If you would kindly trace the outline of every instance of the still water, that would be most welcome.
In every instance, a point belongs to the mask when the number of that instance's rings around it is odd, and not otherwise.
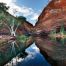
[[[40,51],[36,46],[34,43],[33,45],[31,45],[28,49],[27,47],[26,51],[28,54],[28,56],[23,60],[19,62],[17,66],[51,66],[45,59],[40,52]]]

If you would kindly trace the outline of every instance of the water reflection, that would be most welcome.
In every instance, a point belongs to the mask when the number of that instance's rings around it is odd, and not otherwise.
[[[61,61],[63,65],[64,63],[65,65],[66,55],[66,31],[64,29],[63,25],[61,25],[58,32],[57,33],[57,29],[55,29],[51,30],[49,34],[46,36],[40,35],[35,37],[35,42],[36,44],[39,48],[41,52],[45,57],[48,62],[52,64],[56,64],[55,65],[58,63],[55,63]],[[40,34],[41,34],[41,33],[40,32]]]
[[[55,29],[53,32],[50,33],[48,36],[43,33],[40,33],[39,36],[36,36],[34,38],[35,39],[35,42],[36,44],[39,48],[40,49],[40,52],[39,53],[36,52],[36,54],[35,51],[34,52],[35,54],[32,54],[31,56],[26,58],[23,62],[19,63],[19,66],[23,65],[23,66],[26,66],[27,65],[27,66],[37,66],[38,65],[38,66],[43,66],[46,65],[46,66],[51,66],[46,61],[48,61],[50,64],[55,65],[57,64],[56,61],[60,61],[60,60],[63,61],[66,60],[66,37],[65,38],[66,34],[63,27],[61,26],[60,32],[57,33]],[[31,51],[29,51],[33,53],[33,50],[30,49]],[[43,56],[40,54],[40,52],[43,54]],[[42,60],[41,62],[40,60]],[[62,64],[65,63],[64,62]],[[37,59],[37,58],[39,58]],[[39,61],[37,62],[37,61]],[[28,59],[28,60],[27,60]],[[46,62],[46,63],[45,62]],[[48,65],[47,64],[48,64]]]
[[[66,52],[65,54],[66,50],[66,46],[64,42],[64,45],[60,44],[60,42],[56,42],[56,39],[55,42],[51,40],[50,39],[50,38],[45,39],[38,37],[36,39],[36,44],[40,49],[42,52],[46,52],[51,58],[59,60],[64,59],[66,59]]]
[[[66,36],[65,38],[66,34],[65,35],[66,32],[64,31],[64,27],[63,29],[62,25],[60,29],[57,33],[56,29],[52,30],[48,35],[43,32],[39,33],[39,36],[34,36],[34,41],[37,46],[40,50],[40,52],[36,53],[38,52],[33,51],[33,49],[31,50],[30,48],[29,51],[26,53],[30,53],[29,54],[22,62],[18,63],[18,66],[22,66],[20,65],[27,66],[25,65],[30,66],[34,65],[33,66],[39,65],[37,66],[43,66],[47,64],[50,65],[46,62],[48,61],[50,64],[54,64],[55,63],[56,64],[55,60],[59,61],[62,60],[62,61],[66,60],[66,52],[65,54],[66,50],[66,44],[65,46],[66,40]],[[25,40],[25,41],[29,39],[25,36],[17,36],[17,38],[16,42],[12,42],[11,46],[12,45],[11,51],[12,49],[13,51],[13,55],[16,51],[17,54],[21,49],[22,51],[24,47],[26,47],[24,40]],[[41,51],[42,55],[40,53]],[[26,38],[28,39],[25,39]],[[41,60],[43,61],[40,61]]]
[[[32,45],[28,48],[27,47],[26,51],[28,54],[28,56],[23,60],[19,62],[17,66],[50,66],[50,63],[49,65],[43,56],[40,52],[38,48],[37,48],[35,44],[34,44]]]

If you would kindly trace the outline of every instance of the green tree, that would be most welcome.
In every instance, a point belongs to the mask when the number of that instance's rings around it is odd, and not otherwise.
[[[7,11],[9,7],[7,7],[5,3],[0,3],[0,10]]]
[[[23,16],[18,16],[17,18],[22,21],[26,21],[26,18]]]

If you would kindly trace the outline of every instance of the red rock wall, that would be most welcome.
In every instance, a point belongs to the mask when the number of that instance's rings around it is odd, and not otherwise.
[[[47,31],[49,31],[55,28],[56,28],[56,27],[61,25],[61,23],[64,23],[66,26],[66,0],[53,0],[46,6],[48,7],[45,7],[38,19],[38,21],[35,26],[36,27],[36,31],[42,30]]]

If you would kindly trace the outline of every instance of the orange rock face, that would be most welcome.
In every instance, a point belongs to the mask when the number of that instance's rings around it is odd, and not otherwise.
[[[33,29],[33,25],[28,22],[24,22],[24,23],[19,26],[21,27],[18,27],[17,32],[18,33],[20,34],[31,33]]]
[[[36,31],[43,30],[41,31],[45,30],[43,31],[49,31],[61,25],[61,23],[65,23],[63,24],[66,25],[66,0],[52,0],[47,6],[46,8],[45,6],[45,8],[41,14],[38,19],[38,22],[36,24]]]

